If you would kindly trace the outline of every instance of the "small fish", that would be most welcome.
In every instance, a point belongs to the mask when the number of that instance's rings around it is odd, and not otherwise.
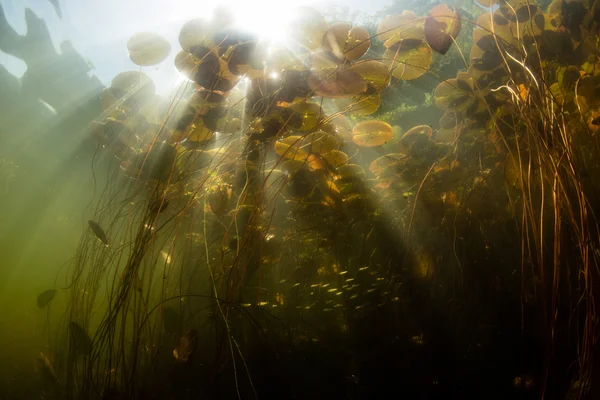
[[[41,105],[51,114],[56,116],[57,115],[58,115],[57,111],[49,104],[40,98],[39,99],[38,97],[37,102]]]
[[[47,306],[53,299],[54,298],[57,291],[54,289],[50,289],[41,293],[37,298],[37,305],[39,308],[43,308]]]
[[[41,351],[37,359],[37,363],[36,367],[37,371],[40,375],[44,386],[49,387],[55,388],[58,386],[59,382],[55,374],[50,361],[46,355]]]
[[[151,203],[149,207],[151,215],[155,215],[164,212],[167,208],[169,204],[169,200],[160,198],[155,200]]]
[[[96,222],[92,220],[88,220],[88,223],[93,232],[98,239],[99,239],[107,248],[109,244],[108,242],[108,238],[105,232],[100,225]]]

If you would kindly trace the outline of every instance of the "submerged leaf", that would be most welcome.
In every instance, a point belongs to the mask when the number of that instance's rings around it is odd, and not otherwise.
[[[85,329],[75,322],[71,321],[69,324],[69,328],[72,339],[77,353],[83,355],[87,355],[91,354],[92,348],[92,342],[90,338]]]
[[[37,301],[37,305],[39,308],[43,308],[51,302],[55,296],[55,295],[57,291],[54,289],[50,289],[43,292],[38,296]]]
[[[181,337],[178,345],[174,348],[173,352],[176,362],[180,363],[184,363],[188,361],[195,348],[197,342],[198,336],[198,332],[195,330],[189,330],[186,334]]]

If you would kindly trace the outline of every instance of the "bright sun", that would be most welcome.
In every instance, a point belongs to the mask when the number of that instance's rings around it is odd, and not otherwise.
[[[178,8],[188,19],[190,15],[195,15],[205,17],[210,17],[214,9],[219,6],[224,6],[232,11],[238,26],[242,29],[257,35],[262,39],[275,40],[282,39],[285,32],[286,25],[293,19],[296,7],[312,4],[317,0],[229,0],[204,1],[192,0],[177,0]]]

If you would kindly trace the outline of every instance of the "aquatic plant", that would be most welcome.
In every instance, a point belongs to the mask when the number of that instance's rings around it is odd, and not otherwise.
[[[467,353],[475,341],[486,355],[512,354],[500,374],[490,369],[488,382],[517,390],[565,394],[564,382],[575,381],[579,398],[590,390],[597,329],[594,289],[598,264],[597,190],[598,148],[598,10],[595,3],[556,0],[545,10],[529,1],[503,1],[474,21],[462,20],[459,10],[442,3],[421,16],[409,10],[380,20],[375,33],[343,21],[329,23],[317,10],[302,7],[290,27],[291,40],[286,47],[272,47],[237,29],[225,12],[209,20],[190,20],[181,28],[175,66],[187,79],[170,99],[160,98],[143,70],[119,73],[101,95],[103,114],[89,128],[98,145],[94,166],[102,165],[108,176],[96,195],[90,222],[71,264],[63,342],[68,358],[45,372],[58,376],[68,398],[133,398],[190,393],[227,397],[262,397],[274,391],[273,374],[285,377],[301,364],[298,352],[316,346],[336,364],[336,383],[354,374],[377,394],[378,377],[369,374],[381,361],[410,352],[430,359],[435,368],[399,366],[392,370],[427,383],[427,390],[452,386],[443,350],[451,347]],[[438,124],[396,127],[377,118],[381,101],[397,82],[442,76],[432,65],[452,47],[466,24],[473,26],[470,54],[460,54],[465,67],[449,80],[440,78],[432,100],[443,113]],[[170,48],[155,34],[139,34],[128,43],[131,60],[142,67],[163,61]],[[298,386],[283,379],[274,397],[299,392]],[[495,330],[507,334],[497,350],[484,342]],[[379,40],[385,49],[378,59],[368,59],[370,44]],[[575,372],[569,369],[572,360],[579,361]]]

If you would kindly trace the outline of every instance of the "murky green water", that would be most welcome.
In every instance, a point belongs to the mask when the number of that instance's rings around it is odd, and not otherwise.
[[[310,399],[449,398],[596,399],[598,319],[596,315],[600,232],[595,217],[600,211],[598,128],[600,124],[600,10],[596,1],[578,0],[533,3],[523,0],[445,3],[404,1],[342,4],[257,2],[223,5],[194,3],[40,2],[0,2],[0,399]]]

